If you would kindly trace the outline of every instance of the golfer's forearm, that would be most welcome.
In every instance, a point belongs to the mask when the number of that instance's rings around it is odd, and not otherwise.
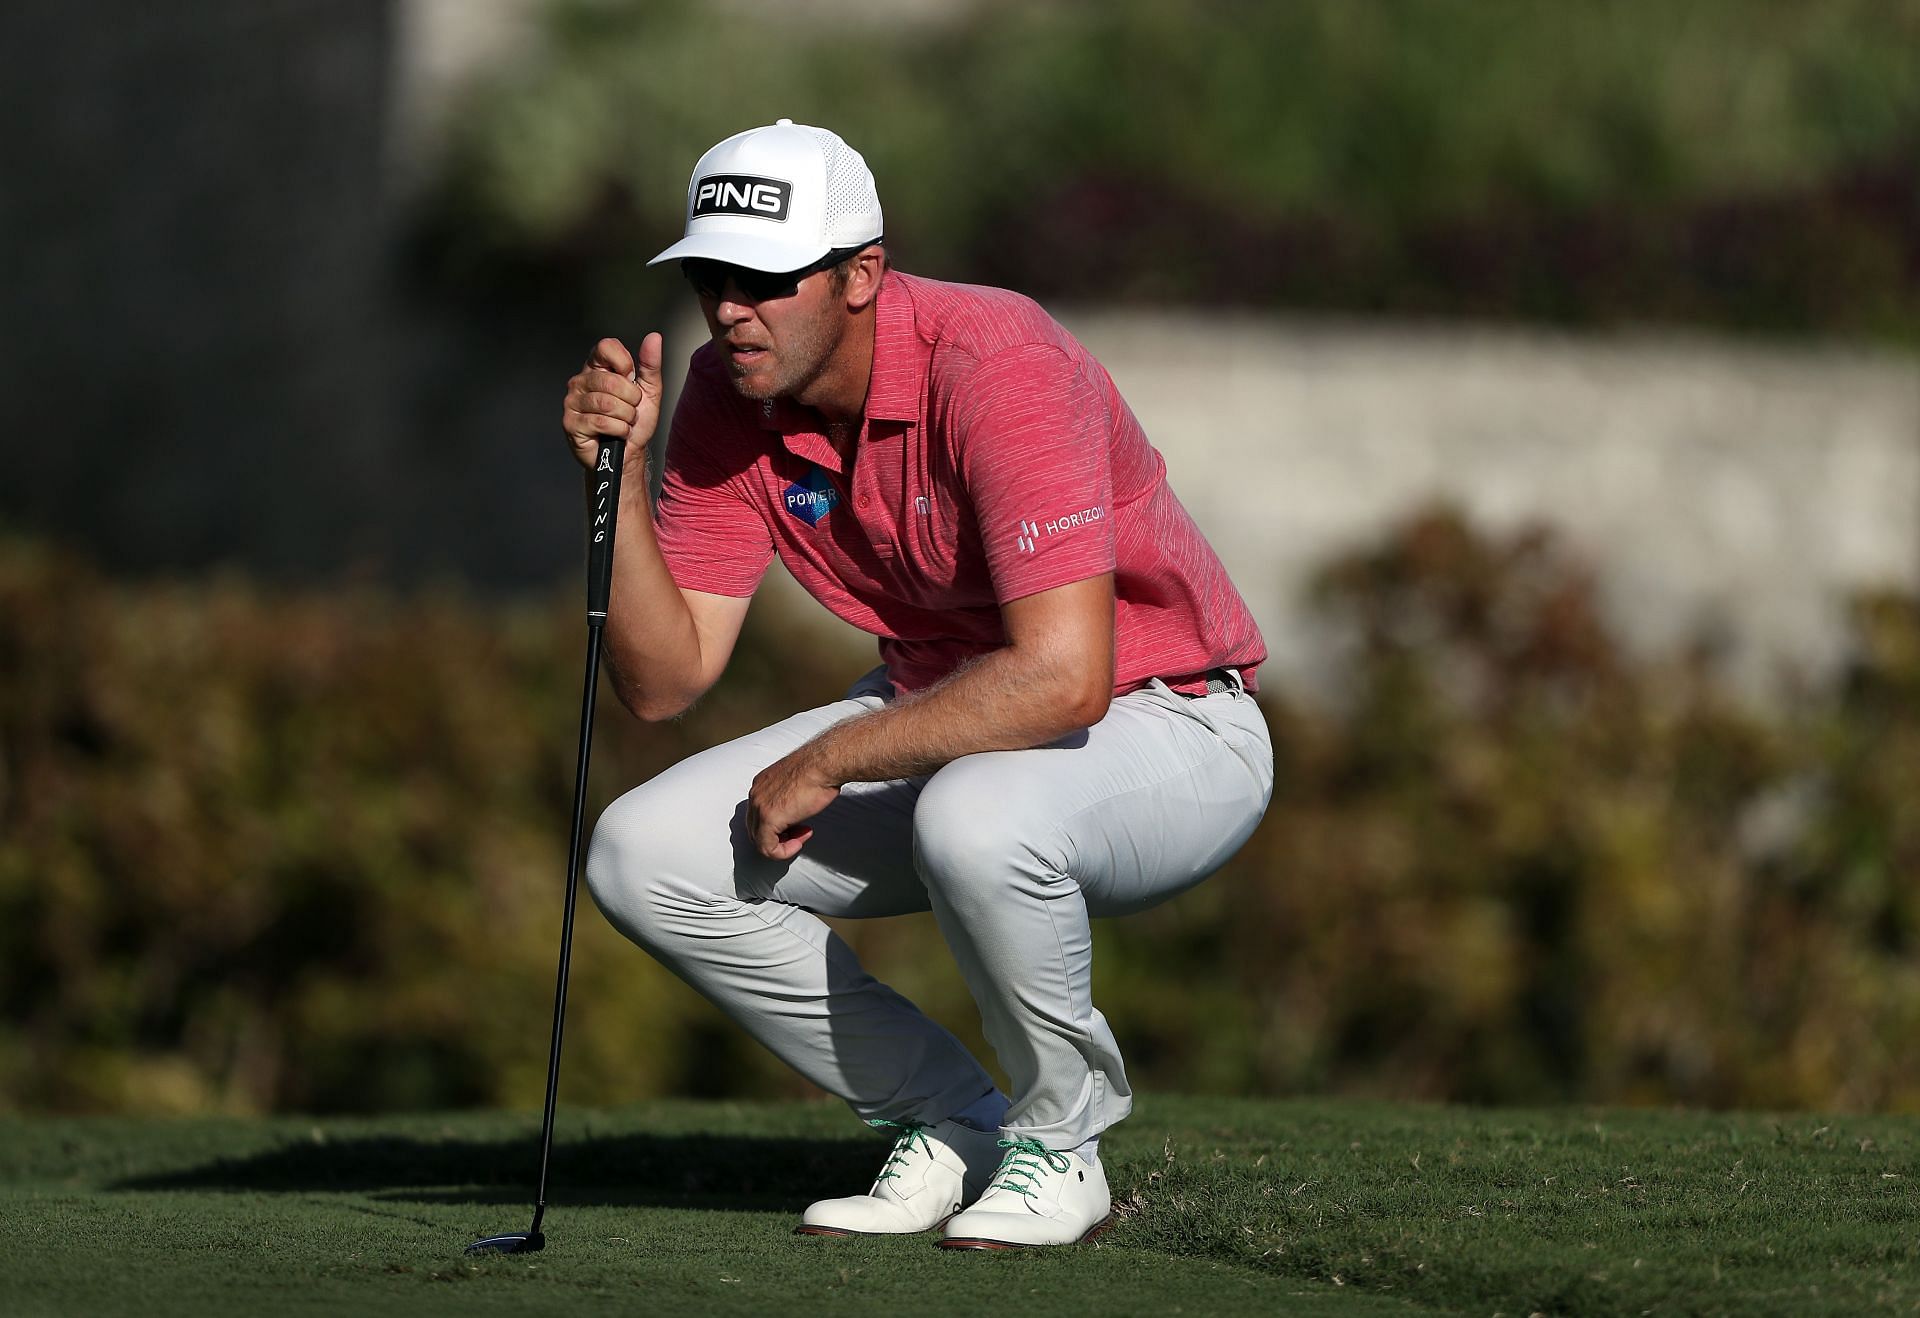
[[[626,483],[621,491],[610,598],[602,648],[612,686],[622,703],[639,718],[651,720],[671,718],[683,711],[703,691],[700,642],[687,602],[672,579],[655,538],[644,469],[629,474],[640,478]]]
[[[1023,652],[1010,646],[985,655],[929,689],[902,699],[884,709],[837,725],[808,745],[824,773],[839,783],[881,781],[931,773],[955,759],[978,752],[1035,748],[1103,718],[1110,691],[1110,672],[1101,688],[1070,675],[1070,667],[1053,655]]]

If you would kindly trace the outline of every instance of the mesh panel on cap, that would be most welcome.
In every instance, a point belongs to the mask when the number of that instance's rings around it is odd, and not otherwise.
[[[827,130],[807,126],[823,151],[826,177],[825,222],[830,231],[841,225],[847,216],[869,219],[877,207],[877,197],[869,182],[870,176],[861,158],[835,134]]]

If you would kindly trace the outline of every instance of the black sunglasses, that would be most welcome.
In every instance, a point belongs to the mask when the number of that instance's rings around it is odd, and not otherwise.
[[[749,301],[758,302],[793,295],[802,280],[815,273],[832,268],[873,244],[864,243],[857,246],[831,250],[815,262],[799,269],[785,272],[767,272],[705,258],[685,258],[680,262],[682,273],[701,298],[720,298],[729,279]]]

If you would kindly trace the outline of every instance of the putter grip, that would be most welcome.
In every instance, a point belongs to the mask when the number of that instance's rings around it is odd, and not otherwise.
[[[613,554],[625,445],[624,438],[601,439],[592,479],[588,573],[588,621],[590,626],[604,623],[607,613],[613,564]]]

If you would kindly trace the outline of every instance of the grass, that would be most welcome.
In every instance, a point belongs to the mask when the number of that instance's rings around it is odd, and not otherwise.
[[[545,1254],[470,1262],[460,1251],[470,1237],[526,1227],[537,1130],[528,1116],[484,1113],[354,1120],[0,1119],[0,1215],[7,1232],[0,1310],[13,1314],[593,1313],[636,1310],[730,1314],[1255,1314],[1831,1314],[1920,1310],[1920,1121],[1910,1118],[1824,1118],[1625,1111],[1491,1111],[1328,1102],[1152,1098],[1102,1146],[1122,1218],[1098,1246],[1018,1254],[946,1256],[926,1239],[832,1241],[790,1235],[796,1213],[810,1198],[863,1184],[885,1149],[834,1106],[665,1103],[563,1114]]]

